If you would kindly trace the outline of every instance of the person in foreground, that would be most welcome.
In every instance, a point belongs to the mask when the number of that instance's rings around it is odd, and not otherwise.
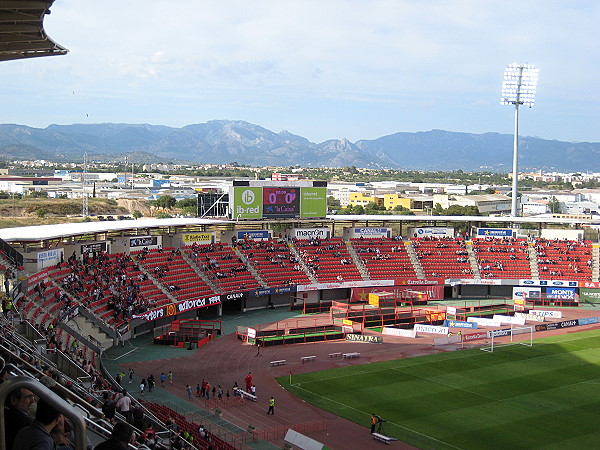
[[[23,428],[17,434],[13,446],[13,450],[19,450],[23,449],[34,450],[52,450],[56,447],[50,432],[56,427],[64,427],[64,416],[57,410],[43,399],[39,399],[35,415],[35,419],[32,424]]]
[[[135,443],[135,436],[132,426],[125,422],[117,422],[114,426],[109,439],[97,445],[93,450],[126,450],[129,443]]]

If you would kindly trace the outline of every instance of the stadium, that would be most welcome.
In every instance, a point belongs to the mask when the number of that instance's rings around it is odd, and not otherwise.
[[[597,304],[600,299],[600,248],[584,232],[599,223],[579,218],[532,219],[513,217],[389,216],[327,216],[325,182],[278,182],[236,180],[225,197],[199,198],[199,218],[150,219],[51,225],[0,230],[0,261],[5,291],[2,316],[0,400],[9,402],[27,389],[64,416],[69,424],[62,437],[76,450],[96,445],[108,437],[115,422],[130,422],[136,434],[135,448],[245,449],[250,448],[373,448],[380,445],[408,448],[492,448],[548,446],[589,447],[599,439],[595,426],[599,361]],[[4,32],[19,42],[0,55],[5,60],[67,52],[44,35],[42,20],[52,2],[26,2],[32,36],[24,41],[22,27]],[[0,408],[0,438],[8,449],[18,430],[8,425],[9,408]],[[14,6],[0,12],[11,20]]]

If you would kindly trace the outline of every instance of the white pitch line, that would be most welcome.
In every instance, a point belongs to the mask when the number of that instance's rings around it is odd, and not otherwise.
[[[128,355],[133,352],[138,350],[140,348],[135,348],[130,351],[125,353],[124,354],[117,357],[112,360],[115,361],[123,357]]]
[[[452,445],[444,441],[434,438],[430,436],[404,426],[397,424],[393,422],[385,422],[407,431],[421,436],[448,446],[455,449],[460,450],[460,448]],[[370,413],[366,413],[365,411],[359,410],[355,408],[332,399],[328,398],[305,389],[301,387],[296,388],[306,392],[312,395],[314,395],[323,399],[330,402],[335,403],[344,408],[350,409],[363,414],[370,416]]]

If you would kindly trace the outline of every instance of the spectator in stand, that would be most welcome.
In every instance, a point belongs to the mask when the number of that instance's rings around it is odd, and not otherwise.
[[[22,429],[32,424],[32,420],[29,414],[29,409],[35,401],[34,393],[29,390],[22,387],[11,392],[8,396],[4,407],[5,417],[5,440],[7,449],[12,449],[15,438],[18,432]]]
[[[104,415],[109,422],[114,423],[114,419],[115,415],[116,407],[115,403],[108,392],[104,392],[103,397],[102,411]]]
[[[117,407],[120,411],[125,417],[128,422],[131,421],[130,413],[131,411],[131,400],[128,396],[126,390],[123,390],[122,394],[124,395],[117,401]]]
[[[133,444],[135,441],[135,435],[132,427],[128,423],[122,422],[118,422],[113,428],[109,439],[97,445],[93,450],[126,450],[129,444]]]
[[[55,444],[51,435],[52,430],[58,427],[64,428],[64,416],[57,410],[41,398],[37,406],[34,423],[20,430],[17,434],[12,449],[55,450]]]

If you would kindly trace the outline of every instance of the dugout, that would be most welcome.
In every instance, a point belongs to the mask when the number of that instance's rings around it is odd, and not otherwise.
[[[461,321],[467,321],[468,317],[492,317],[495,315],[507,315],[511,316],[514,315],[514,304],[498,303],[487,304],[477,303],[479,304],[469,305],[462,307],[456,307],[455,319]]]
[[[222,327],[220,321],[180,319],[172,322],[167,326],[154,330],[154,336],[153,343],[156,345],[167,345],[179,347],[192,348],[200,347],[222,333]]]
[[[403,307],[398,306],[381,308],[371,304],[342,302],[333,302],[330,312],[330,316],[333,324],[345,327],[352,327],[353,331],[362,331],[366,328],[371,328],[387,326],[396,326],[402,328],[411,328],[417,323],[425,323],[433,325],[443,322],[445,317],[445,313],[435,310],[411,305]]]

